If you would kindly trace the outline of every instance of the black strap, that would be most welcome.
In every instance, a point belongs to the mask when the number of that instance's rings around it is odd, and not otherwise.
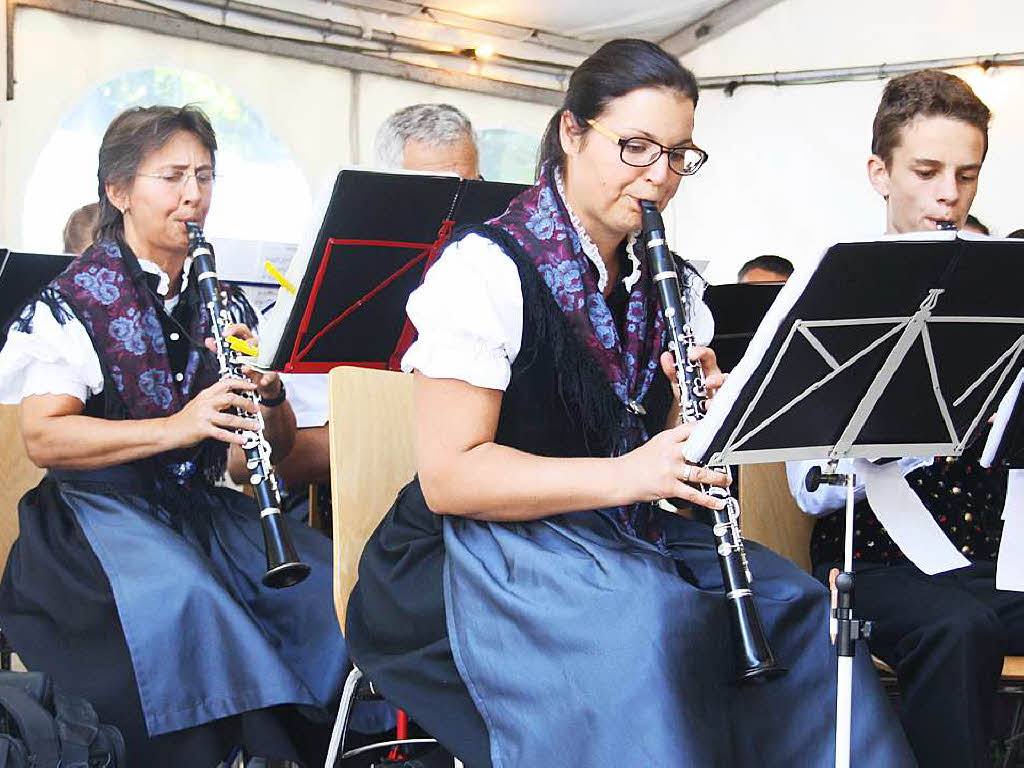
[[[53,717],[42,705],[23,690],[9,686],[0,686],[0,707],[13,722],[20,738],[33,758],[36,766],[57,766],[60,759],[60,746],[57,728]]]
[[[35,700],[41,704],[44,709],[51,710],[52,706],[53,685],[50,676],[41,672],[21,672],[5,670],[0,672],[0,685],[13,687],[22,690]]]
[[[33,768],[30,763],[28,754],[23,744],[17,739],[6,734],[0,734],[0,768]]]
[[[60,740],[61,756],[61,768],[89,768],[89,747],[96,738],[99,725],[98,716],[90,703],[82,698],[66,694],[59,689],[54,689],[55,719]]]

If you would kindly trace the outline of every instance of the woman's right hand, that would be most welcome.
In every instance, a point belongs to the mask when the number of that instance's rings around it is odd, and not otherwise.
[[[235,433],[235,429],[254,430],[259,428],[258,420],[223,412],[233,407],[244,413],[255,413],[256,407],[252,400],[237,393],[254,390],[257,386],[248,379],[225,378],[198,393],[182,410],[166,418],[172,448],[191,447],[208,438],[213,438],[227,443],[244,444],[245,436]]]
[[[728,476],[687,462],[684,456],[685,442],[695,425],[687,422],[658,433],[646,443],[621,457],[629,485],[635,489],[634,499],[641,501],[653,501],[676,498],[711,509],[723,509],[724,502],[701,492],[695,485],[711,485],[725,487],[731,482]]]

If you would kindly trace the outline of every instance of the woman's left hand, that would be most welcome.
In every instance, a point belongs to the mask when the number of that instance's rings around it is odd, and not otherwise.
[[[257,386],[257,392],[261,398],[274,399],[280,395],[282,384],[278,373],[271,371],[262,371],[243,365],[241,371]],[[234,337],[250,342],[257,347],[258,339],[246,325],[237,323],[227,326],[225,334]],[[206,338],[206,346],[216,353],[216,344],[213,338]]]
[[[700,363],[703,372],[708,401],[712,399],[727,379],[728,374],[722,372],[718,366],[715,353],[710,347],[696,346],[690,349],[689,357],[690,361]],[[660,360],[664,372],[672,384],[674,393],[678,403],[679,395],[674,356],[672,352],[667,351],[662,353]]]

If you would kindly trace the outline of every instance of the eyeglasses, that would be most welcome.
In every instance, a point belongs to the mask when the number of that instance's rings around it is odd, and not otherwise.
[[[189,178],[195,178],[198,187],[205,189],[211,187],[215,179],[214,171],[210,169],[204,169],[191,173],[181,169],[169,169],[156,173],[136,173],[137,176],[159,179],[171,187],[182,188],[186,185]]]
[[[586,122],[596,131],[620,146],[620,160],[631,167],[648,167],[657,162],[663,154],[667,154],[669,168],[678,175],[687,176],[695,174],[708,158],[708,153],[698,147],[690,146],[670,148],[644,137],[623,138],[594,120],[589,118]]]

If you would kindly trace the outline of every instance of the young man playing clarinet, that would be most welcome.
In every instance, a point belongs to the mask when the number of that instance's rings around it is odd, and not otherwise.
[[[907,481],[951,541],[971,562],[970,566],[928,577],[905,557],[871,510],[861,484],[854,515],[857,617],[875,622],[869,650],[895,669],[902,700],[902,720],[920,766],[932,768],[991,765],[992,710],[1004,655],[1024,653],[1024,594],[995,590],[995,564],[1002,528],[1001,516],[1006,490],[1006,473],[983,469],[977,461],[983,441],[979,441],[960,458],[901,459]],[[988,141],[989,111],[963,80],[944,72],[928,70],[897,77],[886,85],[874,122],[868,178],[886,204],[886,234],[902,234],[964,225],[975,195]],[[842,560],[846,488],[825,485],[813,494],[804,489],[803,478],[814,461],[788,463],[790,487],[803,510],[817,517],[810,552],[816,575],[823,581]]]

